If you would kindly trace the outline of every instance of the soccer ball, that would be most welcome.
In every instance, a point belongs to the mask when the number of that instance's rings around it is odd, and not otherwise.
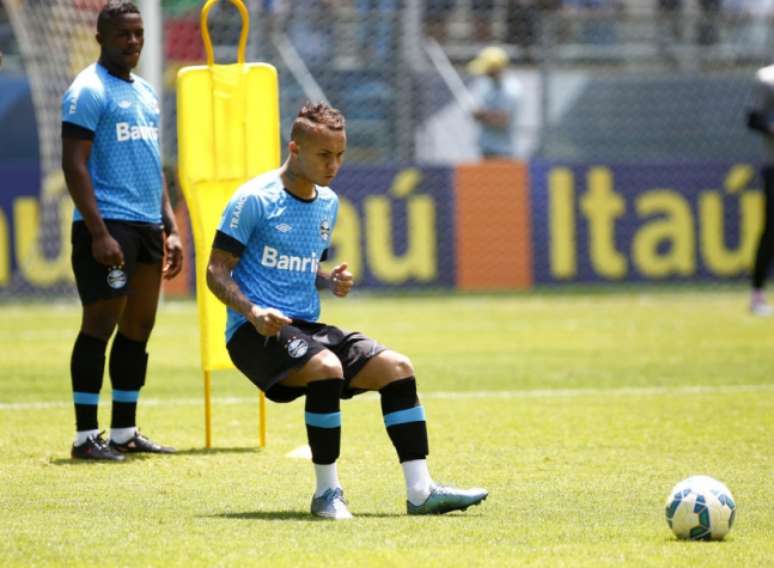
[[[730,530],[735,520],[736,504],[730,491],[723,483],[709,476],[700,475],[687,478],[676,485],[667,496],[665,510],[667,523],[677,537],[681,539],[700,540],[722,540]]]

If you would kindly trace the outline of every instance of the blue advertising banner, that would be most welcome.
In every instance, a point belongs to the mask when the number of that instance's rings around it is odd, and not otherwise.
[[[35,198],[40,194],[41,180],[37,131],[29,84],[26,77],[10,75],[0,76],[0,124],[2,124],[2,135],[0,139],[0,291],[12,285],[12,275],[18,271],[17,255],[13,251],[20,249],[16,236],[21,232],[15,230],[19,209],[17,205],[22,197]]]
[[[357,284],[372,287],[452,287],[455,283],[455,246],[453,169],[442,167],[344,166],[332,185],[340,197],[341,204],[336,228],[334,233],[330,260],[334,262],[348,262]]]
[[[762,221],[762,199],[756,165],[731,163],[605,164],[573,164],[532,162],[530,168],[535,283],[649,281],[690,281],[740,278],[749,272]]]

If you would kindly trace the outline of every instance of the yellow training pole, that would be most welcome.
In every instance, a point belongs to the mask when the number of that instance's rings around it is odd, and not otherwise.
[[[191,66],[180,69],[177,76],[178,158],[179,179],[191,218],[196,256],[196,276],[202,367],[204,374],[205,432],[206,448],[212,446],[211,401],[211,377],[213,371],[234,369],[225,345],[223,332],[226,324],[226,308],[207,288],[206,271],[211,246],[223,210],[236,189],[251,178],[279,166],[281,153],[279,99],[277,71],[271,64],[244,61],[249,25],[249,14],[242,0],[229,0],[238,10],[242,18],[242,26],[235,63],[219,64],[214,61],[214,53],[207,22],[209,11],[219,0],[207,0],[201,11],[201,32],[206,54],[206,65]],[[261,393],[259,423],[259,441],[261,448],[266,446],[266,403]]]
[[[211,422],[211,372],[208,370],[204,370],[204,396],[205,426],[205,446],[207,449],[211,448],[212,443]],[[263,412],[260,417],[263,418]]]
[[[259,444],[261,448],[266,447],[266,398],[263,392],[260,392],[259,403],[260,414],[259,425]]]

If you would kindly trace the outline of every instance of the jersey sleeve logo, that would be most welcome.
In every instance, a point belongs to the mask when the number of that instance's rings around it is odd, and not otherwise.
[[[229,226],[230,229],[235,230],[239,227],[239,224],[242,211],[248,196],[249,195],[245,194],[240,196],[237,202],[234,207],[230,221]]]
[[[323,240],[328,240],[331,232],[330,223],[328,219],[322,219],[320,226],[320,235]]]

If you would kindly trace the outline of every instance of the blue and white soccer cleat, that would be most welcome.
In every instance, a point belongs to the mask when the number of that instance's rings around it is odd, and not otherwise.
[[[344,520],[353,518],[352,514],[348,510],[346,502],[343,497],[343,490],[339,488],[325,490],[327,491],[320,496],[312,498],[311,507],[311,511],[312,515],[325,519],[336,520]]]
[[[442,514],[457,510],[465,510],[470,506],[479,504],[487,498],[489,492],[484,489],[474,488],[465,490],[447,486],[439,485],[434,485],[428,498],[421,505],[415,505],[407,500],[407,511],[409,515],[419,515]]]

